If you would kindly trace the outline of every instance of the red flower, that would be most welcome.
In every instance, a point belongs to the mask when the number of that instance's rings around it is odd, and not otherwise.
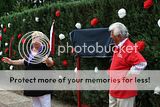
[[[4,34],[5,32],[6,34],[7,29],[5,26],[3,29]]]
[[[23,38],[22,41],[23,45],[26,41],[26,39]]]
[[[2,35],[0,35],[0,41],[2,41]]]
[[[20,39],[22,36],[22,34],[18,34],[17,38]]]
[[[63,60],[62,63],[63,66],[66,67],[68,66],[68,64],[67,60]]]
[[[146,0],[144,3],[144,9],[146,9],[150,8],[153,4],[153,0]]]
[[[2,63],[4,60],[3,56],[1,59]]]
[[[60,10],[57,10],[55,14],[57,16],[55,17],[60,17],[61,13]]]
[[[137,49],[139,51],[143,51],[145,47],[145,42],[143,41],[139,41],[134,44],[138,46]]]
[[[6,48],[4,51],[4,53],[8,53],[9,49],[10,48]]]
[[[90,23],[92,27],[93,26],[96,26],[97,25],[99,21],[98,18],[93,18]]]

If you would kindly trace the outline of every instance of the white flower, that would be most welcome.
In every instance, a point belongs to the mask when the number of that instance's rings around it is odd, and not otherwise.
[[[35,21],[38,22],[39,22],[39,17],[35,17]]]
[[[10,28],[11,27],[11,23],[8,23],[8,28]]]
[[[156,94],[160,95],[160,87],[158,86],[157,86],[154,91],[154,94]]]
[[[77,72],[77,66],[74,71],[76,74]]]
[[[3,28],[3,24],[1,24],[1,28]]]
[[[119,19],[120,18],[124,18],[126,15],[126,10],[123,8],[121,8],[118,12]]]
[[[8,11],[6,14],[9,15]]]
[[[97,73],[98,71],[98,67],[95,67],[94,71]]]
[[[6,41],[5,46],[8,46],[8,43]]]
[[[65,39],[65,35],[64,34],[60,34],[59,37],[60,41],[61,40]]]
[[[36,1],[38,0],[34,0],[34,3],[38,2]]]
[[[13,70],[14,66],[12,64],[10,67],[10,70]]]
[[[39,2],[41,5],[42,1],[40,0]]]
[[[27,20],[24,18],[23,21],[24,22]]]
[[[78,29],[81,29],[81,23],[76,23],[75,27]]]
[[[2,56],[3,52],[1,50],[0,52],[0,56]]]
[[[160,18],[157,23],[160,28]]]

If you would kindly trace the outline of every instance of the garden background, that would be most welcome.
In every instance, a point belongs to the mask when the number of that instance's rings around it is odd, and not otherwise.
[[[10,52],[10,42],[11,38],[13,39],[12,46],[12,53],[11,58],[14,59],[20,58],[18,51],[18,44],[20,39],[22,35],[30,31],[38,30],[44,32],[49,38],[50,29],[53,19],[55,19],[55,31],[56,41],[55,50],[60,45],[66,46],[66,42],[70,42],[69,34],[72,30],[76,29],[75,24],[78,22],[82,24],[82,28],[92,28],[107,27],[111,24],[118,21],[124,23],[128,28],[130,34],[130,38],[134,43],[138,41],[145,41],[145,48],[142,52],[143,56],[147,59],[148,65],[146,69],[151,70],[160,70],[160,29],[157,23],[160,18],[160,0],[154,0],[154,5],[147,9],[143,8],[144,0],[42,0],[38,0],[34,2],[33,0],[2,0],[0,6],[0,22],[1,26],[0,53],[1,51],[0,59],[3,57],[8,57]],[[82,91],[82,102],[88,104],[92,107],[107,107],[108,103],[108,91]],[[57,50],[56,53],[53,57],[56,65],[52,69],[61,70],[74,70],[76,64],[74,55],[71,52],[62,54],[58,56]],[[137,107],[160,107],[160,96],[153,94],[153,91],[141,91],[136,101]],[[93,70],[97,66],[99,70],[104,70],[108,68],[110,63],[109,59],[103,59],[94,58],[90,59],[81,59],[81,69],[86,69]],[[69,103],[77,103],[76,92],[74,91],[55,91],[53,95],[57,97],[57,99],[65,101]],[[123,18],[118,18],[118,10],[122,8],[126,9],[127,15]],[[10,69],[10,65],[5,64],[0,61],[0,69],[5,70]],[[95,18],[99,19],[96,26],[91,26],[90,21]],[[61,33],[65,35],[66,39],[60,40],[58,37]],[[14,66],[14,69],[22,69],[23,67]],[[60,12],[60,17],[55,13],[58,11]]]

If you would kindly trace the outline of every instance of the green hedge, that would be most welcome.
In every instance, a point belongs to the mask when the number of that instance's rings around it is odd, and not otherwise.
[[[143,10],[143,0],[82,0],[80,1],[64,3],[59,3],[48,5],[38,8],[34,9],[26,10],[20,13],[16,13],[11,15],[0,18],[0,23],[6,25],[10,22],[12,24],[11,28],[7,28],[7,32],[2,34],[3,35],[2,46],[1,51],[5,49],[4,43],[10,40],[11,36],[14,35],[14,50],[17,54],[12,59],[16,59],[20,57],[17,50],[17,45],[19,41],[16,36],[20,33],[26,34],[25,33],[30,31],[37,30],[41,31],[48,35],[49,35],[50,27],[52,22],[52,18],[55,18],[56,22],[55,24],[56,38],[56,49],[59,44],[66,45],[66,42],[69,41],[69,32],[75,29],[75,23],[80,22],[84,28],[91,28],[90,24],[90,20],[96,16],[100,21],[96,27],[107,27],[114,22],[119,21],[125,24],[128,28],[131,35],[130,37],[134,43],[139,40],[145,40],[146,44],[146,48],[142,53],[147,60],[148,61],[148,65],[147,69],[160,69],[160,38],[159,33],[160,35],[160,29],[157,24],[158,19],[160,19],[160,15],[159,13],[160,9],[159,2],[154,4],[155,5],[148,10]],[[82,91],[82,96],[83,102],[95,107],[100,107],[107,106],[108,102],[107,97],[109,92],[101,91]],[[53,58],[55,60],[56,64],[53,69],[75,69],[75,63],[74,56],[69,53],[66,53],[60,56],[58,56],[56,51],[56,54]],[[92,59],[82,59],[81,61],[82,65],[81,69],[94,69],[95,66],[98,66],[99,69],[106,69],[109,67],[109,63],[108,59],[99,59],[96,58]],[[156,98],[156,96],[152,95],[152,92],[142,92],[138,98],[137,96],[138,102],[137,100],[138,107],[143,107],[144,104],[152,105],[151,107],[158,102],[159,99]],[[69,91],[64,91],[59,94],[61,92],[55,92],[58,96],[58,97],[63,99],[67,101],[70,99],[75,102],[76,102],[75,92]],[[117,14],[118,10],[123,7],[127,10],[127,15],[124,19],[120,19]],[[59,42],[58,36],[61,32],[66,35],[66,39]],[[63,59],[68,59],[69,67],[63,67],[61,63]],[[9,69],[9,65],[3,64],[5,63],[0,63],[0,69]],[[61,10],[61,15],[59,18],[55,17],[55,12],[57,9]],[[35,17],[39,17],[40,21],[35,23]],[[6,55],[0,56],[0,58],[4,56],[8,56],[8,54],[4,54]],[[21,21],[25,18],[26,20],[25,22]]]
[[[83,28],[87,28],[91,27],[90,24],[90,20],[95,17],[97,17],[102,21],[96,26],[101,27],[106,27],[110,24],[104,19],[106,18],[102,16],[106,14],[105,10],[107,10],[107,4],[103,3],[104,6],[103,6],[97,10],[98,6],[97,4],[101,2],[94,3],[96,2],[92,0],[90,1],[80,1],[68,3],[60,3],[49,5],[48,5],[35,9],[28,10],[20,13],[16,13],[10,16],[6,16],[1,18],[0,22],[5,25],[6,25],[11,22],[11,28],[7,28],[7,32],[2,34],[3,36],[2,46],[3,52],[6,47],[5,48],[4,43],[9,41],[12,35],[14,35],[14,43],[13,48],[14,46],[14,51],[17,51],[17,45],[19,41],[16,36],[20,33],[24,34],[29,31],[38,30],[43,32],[49,36],[49,32],[53,16],[56,20],[55,26],[56,34],[56,51],[57,49],[58,44],[65,45],[67,41],[70,41],[68,37],[69,32],[75,29],[75,23],[77,22],[81,22],[83,26]],[[56,67],[55,65],[54,69],[72,69],[75,67],[74,64],[74,57],[69,53],[65,53],[67,54],[64,54],[59,57],[57,55],[53,56],[56,63]],[[65,34],[67,38],[59,43],[58,36],[61,33]],[[63,59],[67,59],[69,63],[69,67],[63,67],[61,63]],[[61,17],[59,18],[55,17],[55,11],[58,9],[62,10],[61,11]],[[5,64],[1,63],[1,69],[8,69],[8,65],[3,65]],[[82,69],[87,69],[89,64],[82,64]],[[35,17],[39,17],[41,21],[37,22],[35,22]],[[100,63],[99,62],[92,58],[90,62],[97,62],[98,65]],[[13,56],[13,59],[19,57],[18,51],[16,55],[17,56]],[[107,69],[107,65],[105,68],[104,65],[102,69]],[[105,59],[99,59],[104,62],[105,62]],[[25,17],[26,21],[24,22],[22,21]],[[6,53],[4,56],[8,56]],[[94,69],[94,66],[92,66],[92,69]],[[85,62],[85,60],[81,62]],[[91,65],[95,65],[94,63]]]
[[[59,2],[65,2],[78,1],[76,0],[2,0],[0,6],[0,17],[5,16],[9,14],[12,14],[16,12],[21,12],[25,10],[26,9],[37,8],[42,6],[46,4],[49,4]]]
[[[159,51],[160,47],[159,43],[160,35],[159,37],[160,31],[157,22],[160,17],[159,13],[160,8],[158,3],[148,11],[143,9],[143,1],[134,0],[130,1],[125,0],[101,0],[97,1],[93,0],[83,0],[81,1],[65,3],[57,3],[49,5],[34,9],[26,10],[20,13],[16,13],[8,16],[1,17],[0,23],[6,25],[11,22],[11,28],[7,28],[7,33],[3,34],[2,49],[3,51],[5,47],[3,43],[10,40],[11,34],[15,36],[14,44],[15,44],[14,50],[17,51],[17,47],[16,44],[18,43],[17,34],[21,33],[25,34],[26,32],[35,30],[39,30],[43,32],[48,35],[49,35],[50,26],[52,22],[52,18],[56,18],[56,25],[55,23],[56,31],[56,43],[58,46],[58,35],[63,32],[67,38],[59,43],[66,45],[66,41],[70,41],[68,37],[68,33],[74,29],[75,29],[75,23],[78,22],[82,23],[83,28],[91,28],[90,24],[90,20],[95,17],[99,18],[100,22],[96,27],[107,27],[114,22],[119,21],[125,24],[128,28],[131,34],[130,38],[135,42],[139,40],[146,40],[146,47],[143,53],[148,62],[148,69],[159,69],[160,60],[160,55]],[[54,69],[65,69],[61,65],[61,60],[68,58],[70,66],[66,69],[72,69],[74,68],[73,56],[70,56],[70,54],[64,54],[59,57],[58,58],[56,54],[54,57],[57,64]],[[117,11],[122,7],[127,10],[127,16],[122,19],[118,18]],[[61,17],[59,18],[55,17],[55,12],[58,8],[61,10]],[[35,22],[35,17],[40,17],[40,22]],[[84,69],[88,68],[88,64],[82,64]],[[3,64],[0,69],[7,69]],[[20,57],[17,53],[14,58]],[[21,21],[26,18],[25,22]],[[106,68],[101,68],[104,69]]]

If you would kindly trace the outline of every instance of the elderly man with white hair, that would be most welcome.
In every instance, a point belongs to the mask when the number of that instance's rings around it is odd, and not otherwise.
[[[115,48],[113,56],[111,65],[109,71],[110,71],[109,74],[112,72],[116,72],[113,70],[121,70],[121,72],[126,71],[128,72],[126,74],[127,76],[132,75],[138,75],[142,69],[143,71],[147,65],[147,63],[143,56],[136,50],[135,45],[130,41],[128,37],[129,35],[128,31],[125,25],[119,22],[115,22],[117,23],[114,23],[109,26],[109,30],[111,33],[111,38],[114,40],[115,44]],[[109,107],[134,107],[135,96],[137,95],[137,90],[133,88],[133,90],[126,90],[128,89],[122,90],[110,90],[112,89],[110,88],[109,93]],[[122,75],[116,73],[117,76]],[[110,86],[111,87],[112,83],[110,83]],[[129,48],[126,47],[131,47]],[[126,49],[131,49],[129,50]],[[122,86],[121,88],[123,88]]]

